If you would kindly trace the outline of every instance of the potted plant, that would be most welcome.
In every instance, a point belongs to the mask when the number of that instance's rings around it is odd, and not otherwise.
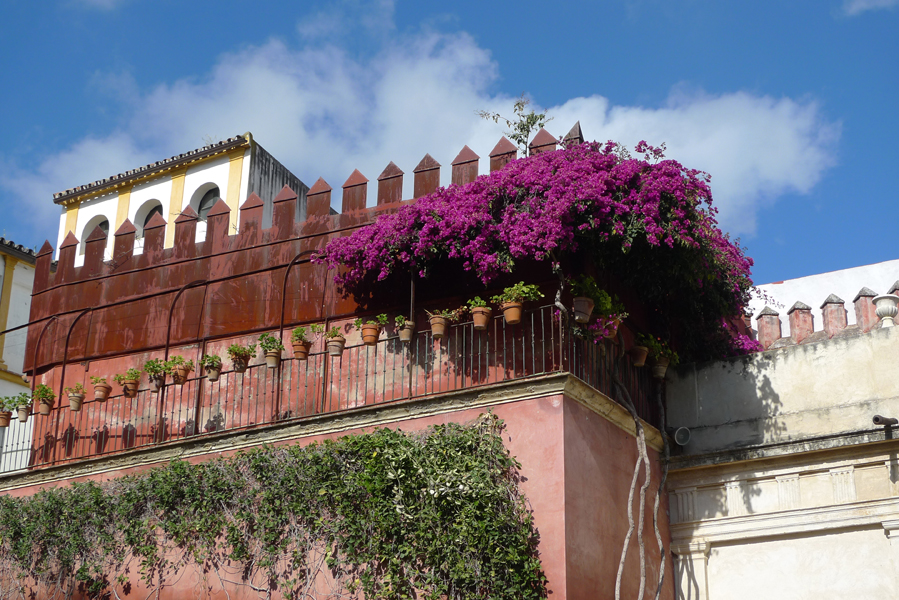
[[[387,314],[380,314],[363,322],[363,318],[357,318],[354,324],[355,328],[361,331],[363,343],[368,346],[375,346],[379,338],[382,327],[387,324]]]
[[[167,371],[165,362],[161,359],[156,358],[146,362],[143,367],[143,371],[147,373],[150,384],[153,386],[153,391],[157,393],[164,387],[165,381],[165,376]]]
[[[200,364],[203,368],[209,382],[216,382],[220,376],[222,365],[222,358],[216,355],[204,355],[200,361]]]
[[[142,371],[136,368],[129,368],[125,373],[115,375],[113,378],[116,383],[122,386],[123,390],[123,395],[128,398],[132,398],[136,397],[138,390],[138,385]]]
[[[80,412],[85,396],[85,389],[80,382],[72,386],[64,389],[68,397],[70,411],[75,412]]]
[[[90,376],[91,385],[94,385],[94,396],[95,400],[101,401],[105,402],[108,398],[112,388],[107,382],[106,378],[102,377]]]
[[[256,351],[256,344],[245,346],[240,344],[234,343],[227,348],[227,352],[232,362],[234,372],[243,373],[247,370],[249,362],[255,355]]]
[[[404,343],[411,343],[415,329],[414,321],[407,320],[403,315],[397,315],[394,320],[400,341]]]
[[[165,371],[171,375],[175,384],[183,386],[186,382],[188,376],[194,369],[194,364],[193,360],[187,360],[182,356],[178,355],[174,355],[164,362]]]
[[[471,313],[475,330],[487,330],[489,325],[492,314],[492,308],[488,306],[487,301],[478,296],[467,301],[468,309]]]
[[[649,357],[653,359],[654,363],[652,367],[652,377],[659,379],[663,379],[669,366],[675,366],[679,360],[678,354],[664,341],[656,337],[640,334],[638,337],[638,342],[647,348]]]
[[[439,310],[432,312],[427,310],[425,311],[429,318],[431,329],[431,334],[434,339],[440,339],[445,337],[447,327],[449,323],[457,320],[459,315],[459,309],[453,310]]]
[[[573,308],[575,315],[575,321],[578,323],[588,323],[592,314],[595,304],[595,298],[601,293],[606,293],[598,285],[592,276],[582,276],[572,283],[572,293],[576,295],[573,300]]]
[[[335,326],[323,334],[326,340],[326,345],[329,355],[333,357],[337,357],[341,356],[345,346],[346,340],[339,328]]]
[[[544,297],[537,285],[531,284],[526,284],[522,281],[505,288],[502,293],[492,297],[493,302],[499,304],[504,316],[506,323],[513,325],[520,323],[522,313],[523,303],[527,301],[534,301]]]
[[[54,403],[56,396],[52,389],[48,386],[44,384],[37,384],[33,393],[33,399],[39,403],[39,411],[41,415],[49,415]]]
[[[267,367],[271,369],[276,368],[280,365],[281,354],[285,348],[280,339],[268,333],[263,333],[259,338],[258,343],[260,348],[264,353]]]
[[[9,427],[10,422],[12,415],[12,411],[16,406],[16,399],[17,398],[10,396],[0,398],[0,428],[5,428]]]
[[[26,423],[31,412],[32,404],[32,397],[26,392],[22,392],[15,397],[18,420],[22,423]]]
[[[308,359],[308,355],[312,345],[312,341],[307,336],[307,327],[297,327],[292,331],[291,338],[291,343],[293,348],[294,356],[297,360],[304,361]]]

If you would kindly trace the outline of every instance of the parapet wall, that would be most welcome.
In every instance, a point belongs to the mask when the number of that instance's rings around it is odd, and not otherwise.
[[[335,237],[342,236],[401,206],[403,171],[391,161],[378,178],[377,206],[367,208],[367,177],[355,170],[342,186],[342,213],[331,214],[332,187],[320,178],[302,199],[286,185],[273,200],[272,227],[263,230],[263,200],[253,192],[239,209],[239,219],[221,199],[208,214],[205,241],[195,243],[198,215],[189,206],[176,218],[174,247],[164,248],[166,220],[156,214],[144,229],[143,253],[134,254],[136,227],[127,219],[115,233],[112,260],[104,261],[107,238],[98,227],[86,238],[83,266],[74,266],[80,240],[70,232],[60,246],[58,266],[52,270],[54,249],[47,241],[38,253],[25,367],[28,372],[58,364],[140,352],[156,348],[277,328],[282,320],[287,325],[351,315],[361,308],[352,300],[338,296],[325,267],[309,263],[311,255]],[[439,185],[441,166],[427,153],[414,170],[414,198],[433,193]],[[465,145],[452,164],[452,183],[462,185],[478,177],[479,157]],[[503,137],[490,154],[490,171],[498,170],[517,156],[516,147]],[[557,139],[542,129],[531,145],[531,153],[556,150]],[[566,138],[583,142],[578,124]],[[292,260],[295,264],[285,285],[285,275]],[[234,221],[239,223],[238,232],[229,235]],[[176,301],[169,332],[169,313]],[[305,220],[297,223],[296,214],[305,214]]]

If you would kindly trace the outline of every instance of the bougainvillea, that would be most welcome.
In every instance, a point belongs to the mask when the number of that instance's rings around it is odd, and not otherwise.
[[[457,261],[463,270],[474,271],[486,284],[502,273],[512,272],[518,260],[553,260],[572,252],[592,252],[595,260],[637,286],[644,302],[669,302],[672,293],[691,294],[694,301],[675,300],[679,308],[695,314],[665,314],[669,318],[693,323],[690,335],[721,333],[720,319],[738,316],[749,298],[751,259],[717,227],[708,174],[663,158],[661,151],[643,142],[636,147],[643,159],[632,158],[612,142],[605,144],[587,143],[514,161],[503,168],[463,186],[444,187],[348,236],[331,241],[317,260],[346,267],[335,278],[348,291],[385,279],[396,270],[411,271],[423,277],[437,260]],[[717,348],[715,354],[732,353],[732,348]],[[692,344],[697,349],[703,345],[701,339]],[[697,328],[693,322],[699,319],[704,323]]]

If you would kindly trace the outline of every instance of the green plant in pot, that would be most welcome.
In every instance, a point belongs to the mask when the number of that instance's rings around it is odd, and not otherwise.
[[[300,361],[304,361],[308,360],[308,355],[312,345],[313,341],[309,336],[313,334],[311,330],[305,326],[295,327],[291,334],[291,342],[295,358]]]
[[[652,375],[654,378],[663,379],[669,366],[676,366],[679,361],[679,356],[666,342],[657,337],[641,334],[637,334],[637,344],[647,349],[649,358],[653,359]]]
[[[188,360],[180,355],[173,355],[164,363],[166,372],[172,375],[173,382],[178,385],[183,385],[186,383],[189,373],[193,371],[195,367],[192,359]]]
[[[544,297],[540,291],[538,286],[533,284],[526,284],[522,281],[511,286],[504,288],[502,293],[494,296],[490,299],[495,303],[498,304],[503,312],[506,323],[513,325],[520,323],[522,316],[523,303],[529,301],[535,301]]]
[[[461,309],[444,309],[433,311],[424,310],[428,316],[431,329],[431,334],[434,339],[440,339],[445,337],[447,328],[449,323],[457,321],[461,313]]]
[[[238,373],[243,373],[247,370],[249,362],[256,354],[256,345],[243,345],[236,343],[232,343],[226,350],[232,363],[234,371]]]
[[[50,414],[50,412],[54,404],[56,396],[52,389],[45,384],[37,384],[32,395],[33,400],[38,402],[39,410],[40,414],[45,416]]]
[[[488,329],[492,313],[492,308],[487,304],[489,303],[478,295],[467,301],[468,309],[472,316],[473,325],[475,330],[483,331]]]
[[[143,371],[147,373],[149,382],[151,385],[154,392],[157,392],[164,387],[165,382],[165,378],[167,371],[166,364],[162,359],[156,358],[147,361],[143,366]]]
[[[128,398],[132,398],[136,397],[138,390],[138,386],[142,370],[135,368],[129,368],[125,373],[115,375],[113,378],[116,383],[122,386],[123,390],[123,395]]]
[[[363,343],[367,346],[375,346],[380,336],[381,328],[387,324],[387,314],[380,314],[365,320],[361,318],[357,318],[354,323],[354,327],[361,332]]]
[[[267,367],[271,369],[276,368],[280,365],[281,354],[285,348],[281,340],[273,335],[268,333],[263,333],[259,338],[258,342],[260,349],[264,352]]]
[[[107,382],[106,377],[90,376],[90,381],[94,388],[94,396],[95,400],[105,402],[108,398],[112,388]]]
[[[403,343],[411,343],[415,330],[415,325],[414,321],[408,320],[402,315],[397,315],[394,319],[395,326],[400,340]]]
[[[200,365],[204,370],[209,382],[216,382],[220,377],[222,366],[222,358],[216,355],[210,355],[208,354],[203,356],[200,361]]]
[[[12,415],[12,411],[16,409],[16,397],[12,396],[8,396],[0,398],[0,428],[5,428],[9,427]]]
[[[22,392],[14,397],[15,401],[15,405],[17,412],[18,420],[22,423],[26,423],[31,412],[33,403],[32,396],[26,392]]]
[[[79,382],[70,387],[63,388],[68,397],[69,405],[69,410],[73,412],[78,412],[81,410],[85,395],[85,387]]]
[[[326,341],[326,347],[330,356],[334,357],[338,357],[342,355],[346,343],[346,339],[338,327],[334,326],[329,330],[323,331],[323,335]]]

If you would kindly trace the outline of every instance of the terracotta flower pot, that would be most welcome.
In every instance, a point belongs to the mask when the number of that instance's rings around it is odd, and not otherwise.
[[[31,412],[31,407],[17,407],[17,414],[19,422],[24,423],[28,421],[29,416]]]
[[[176,365],[172,367],[171,372],[174,384],[183,386],[186,382],[187,378],[189,374],[192,370],[189,366],[185,365]]]
[[[165,385],[165,373],[160,373],[155,375],[151,375],[148,377],[149,381],[152,386],[152,391],[157,394]]]
[[[448,323],[448,319],[441,316],[433,316],[428,319],[431,327],[431,333],[434,339],[440,339],[445,336]]]
[[[493,310],[489,307],[473,307],[471,311],[475,330],[483,331],[488,329]]]
[[[216,382],[220,377],[221,371],[221,367],[203,367],[207,377],[208,382]]]
[[[280,364],[281,358],[281,350],[271,350],[265,352],[265,359],[267,367],[271,369],[277,368]]]
[[[664,379],[670,362],[670,359],[666,357],[656,357],[654,363],[652,367],[652,377],[658,379]]]
[[[400,341],[404,343],[411,343],[415,330],[415,324],[411,322],[407,322],[399,329],[398,333]]]
[[[645,363],[649,350],[647,347],[638,345],[632,347],[629,352],[634,367],[643,367]]]
[[[501,305],[501,309],[503,312],[506,323],[510,325],[515,325],[520,323],[522,318],[522,309],[523,307],[522,303],[514,302],[506,302]]]
[[[337,336],[339,337],[328,338],[326,344],[327,350],[329,355],[333,357],[338,357],[342,355],[346,343],[346,339],[342,336]]]
[[[2,411],[0,414],[0,428],[5,428],[9,427],[10,421],[13,413],[6,411]]]
[[[47,400],[41,399],[39,405],[39,413],[44,416],[49,415],[54,404],[54,400]]]
[[[243,373],[247,371],[248,367],[248,363],[249,359],[242,357],[233,357],[232,362],[233,370],[238,373]]]
[[[594,308],[594,301],[588,297],[575,297],[573,300],[573,308],[575,315],[575,321],[578,323],[585,323],[589,322],[591,316]]]
[[[81,412],[82,404],[84,400],[84,394],[77,393],[73,394],[68,394],[69,406],[69,410],[72,412]]]
[[[94,386],[94,396],[95,400],[104,402],[107,400],[112,389],[112,386],[106,383],[99,383]]]
[[[139,380],[137,379],[124,379],[121,383],[123,390],[123,395],[128,398],[134,398],[137,396]]]
[[[380,326],[376,324],[363,324],[361,329],[363,345],[374,346],[377,344],[380,333]]]
[[[611,321],[609,329],[605,337],[608,339],[613,340],[615,339],[619,327],[621,323],[621,319],[616,318]]]
[[[308,355],[311,348],[311,342],[307,341],[302,341],[298,342],[293,342],[292,345],[295,359],[302,361],[308,360]]]

